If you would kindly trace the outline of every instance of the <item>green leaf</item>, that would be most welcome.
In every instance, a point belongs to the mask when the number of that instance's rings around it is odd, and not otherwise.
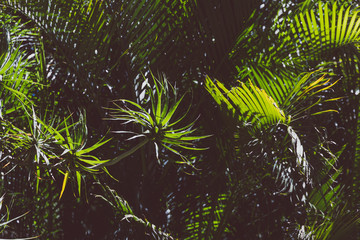
[[[62,187],[61,192],[59,198],[60,200],[62,196],[66,186],[69,175],[69,171],[66,171],[65,175],[64,176]]]
[[[86,148],[76,152],[77,157],[82,155],[90,152],[100,147],[105,144],[111,140],[111,138],[104,141],[103,142],[104,137],[101,139],[96,143],[90,147]]]
[[[78,193],[80,197],[81,195],[81,179],[82,177],[80,172],[78,171],[76,171],[76,175],[78,188]]]

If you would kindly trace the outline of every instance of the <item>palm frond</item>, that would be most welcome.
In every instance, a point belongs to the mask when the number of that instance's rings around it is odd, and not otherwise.
[[[313,188],[308,194],[306,205],[308,217],[306,224],[299,227],[298,235],[299,239],[341,239],[348,238],[356,232],[360,222],[360,216],[358,212],[353,212],[349,211],[348,201],[345,200],[346,192],[345,185],[339,181],[339,179],[342,173],[342,169],[337,169],[334,167],[339,157],[343,152],[345,148],[344,148],[335,155],[331,153],[329,158],[322,157],[324,161],[324,166],[321,173],[317,176],[320,178],[316,180],[319,182],[314,183]]]
[[[325,74],[318,76],[325,70],[321,69],[316,71],[300,74],[296,76],[292,73],[283,72],[277,73],[273,73],[269,68],[259,65],[257,66],[251,66],[249,69],[243,70],[243,74],[253,79],[256,85],[263,89],[274,99],[275,99],[280,108],[284,111],[286,115],[291,116],[292,121],[303,115],[307,111],[314,107],[326,103],[324,102],[335,101],[341,98],[336,98],[336,97],[324,100],[322,95],[330,90],[338,81],[334,81],[330,78],[326,78]],[[311,114],[320,114],[328,112],[337,112],[333,109],[325,109],[324,111],[314,112]],[[313,102],[310,105],[306,105],[311,102]]]
[[[27,107],[33,105],[33,101],[30,97],[32,90],[35,86],[37,84],[31,80],[29,76],[30,74],[26,67],[32,67],[34,63],[27,61],[27,59],[23,57],[18,48],[15,51],[11,50],[4,55],[6,56],[0,69],[0,98],[2,101],[2,116],[7,115],[11,113],[24,107],[29,108]]]
[[[349,212],[347,206],[343,204],[344,198],[343,200],[344,194],[342,185],[335,182],[340,173],[340,170],[329,177],[328,181],[316,188],[309,195],[309,214],[314,214],[309,216],[308,225],[306,226],[302,226],[299,232],[299,239],[341,239],[348,238],[356,232],[360,223],[360,215],[356,212]]]
[[[238,116],[240,122],[242,122],[246,125],[250,125],[255,130],[265,128],[271,125],[275,125],[281,123],[286,123],[287,119],[282,110],[278,106],[276,102],[264,91],[253,85],[251,81],[249,81],[249,85],[240,82],[241,86],[227,90],[224,85],[219,82],[215,85],[210,78],[207,77],[205,84],[207,90],[213,97],[218,104],[225,103],[227,108],[234,116]]]
[[[195,197],[198,204],[201,200],[201,206],[197,210],[193,211],[190,209],[186,209],[183,214],[188,217],[185,219],[186,223],[186,227],[187,235],[185,239],[217,239],[214,237],[218,234],[221,235],[225,232],[230,232],[225,223],[224,229],[219,229],[223,219],[225,219],[224,212],[228,198],[227,194],[220,194],[217,198],[208,196],[204,198],[200,196],[187,196],[190,198]],[[218,233],[218,229],[220,232]]]
[[[112,206],[115,211],[115,215],[121,216],[121,221],[127,221],[133,224],[137,224],[141,225],[145,227],[145,231],[144,238],[147,234],[153,238],[151,239],[173,240],[174,238],[169,234],[165,232],[160,228],[151,223],[147,219],[143,219],[136,216],[128,203],[123,197],[119,196],[117,192],[113,189],[108,186],[103,184],[99,184],[102,188],[104,195],[97,195],[95,196],[104,200]]]
[[[104,5],[104,1],[89,1],[85,2],[81,1],[33,1],[29,0],[23,1],[9,0],[3,5],[14,10],[22,17],[28,19],[40,29],[42,34],[45,47],[48,53],[46,57],[47,63],[44,67],[47,80],[53,83],[52,85],[63,84],[67,80],[77,89],[81,89],[85,90],[86,95],[94,96],[94,90],[90,85],[85,83],[90,79],[98,85],[103,85],[99,81],[104,80],[98,76],[99,72],[104,73],[106,66],[106,56],[109,52],[110,45],[109,43],[114,29],[109,24]],[[61,82],[58,81],[60,74],[65,81]],[[89,74],[84,75],[84,72],[89,72]],[[36,44],[40,44],[38,39]]]
[[[314,58],[318,58],[322,56],[328,56],[332,57],[329,51],[351,44],[358,42],[360,31],[360,20],[358,16],[359,11],[350,7],[344,7],[347,5],[338,5],[336,1],[332,6],[327,3],[323,4],[320,0],[318,3],[318,9],[316,12],[311,9],[306,9],[295,16],[294,20],[290,26],[292,38],[298,39],[298,48],[306,55]]]

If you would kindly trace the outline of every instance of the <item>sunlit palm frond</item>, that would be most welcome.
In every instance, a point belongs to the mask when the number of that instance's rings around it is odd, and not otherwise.
[[[205,85],[208,90],[218,104],[227,108],[231,115],[239,121],[239,124],[244,126],[254,138],[267,139],[265,132],[269,132],[273,135],[277,125],[283,125],[287,126],[290,122],[290,117],[283,112],[278,106],[276,102],[263,90],[261,90],[250,82],[248,87],[243,83],[238,87],[228,90],[219,81],[216,85],[207,77]],[[281,189],[280,192],[294,192],[298,184],[293,178],[298,172],[305,177],[305,182],[310,182],[310,166],[306,157],[304,149],[298,134],[288,125],[288,135],[291,139],[285,138],[289,141],[282,144],[292,144],[292,150],[293,154],[287,153],[287,156],[291,158],[295,155],[295,162],[277,158],[269,159],[274,166],[274,171],[277,175],[276,179],[280,184]],[[262,140],[258,142],[264,143]]]
[[[297,76],[293,72],[289,71],[281,71],[277,73],[273,71],[268,67],[262,65],[258,63],[257,65],[253,64],[248,67],[243,68],[242,71],[239,67],[239,79],[251,79],[254,81],[255,85],[264,90],[281,106],[287,97],[288,93],[292,90],[290,90],[295,84]]]
[[[324,91],[331,88],[336,83],[330,83],[330,79],[327,79],[323,76],[319,78],[312,77],[313,73],[307,73],[299,76],[296,81],[288,79],[279,83],[281,79],[277,76],[273,83],[269,83],[275,75],[268,71],[263,74],[257,70],[253,75],[257,83],[261,86],[269,90],[274,97],[281,101],[277,102],[264,91],[259,89],[250,82],[248,87],[243,83],[238,87],[228,90],[219,82],[215,85],[210,78],[206,79],[205,86],[218,104],[225,106],[232,116],[238,119],[240,124],[244,125],[251,135],[255,137],[257,132],[263,132],[273,128],[279,124],[287,126],[287,132],[289,137],[288,142],[283,142],[283,144],[291,144],[292,148],[291,152],[295,155],[297,171],[295,171],[295,166],[287,162],[287,160],[277,158],[273,159],[274,169],[277,175],[277,180],[285,192],[293,192],[295,187],[298,183],[294,182],[293,176],[298,171],[305,176],[305,182],[310,184],[310,165],[306,156],[304,147],[297,132],[289,124],[297,120],[296,117],[313,107],[322,102],[320,96],[314,103],[308,100]],[[331,111],[331,109],[313,113],[318,114]],[[298,198],[304,200],[303,195]],[[270,131],[273,135],[275,131]]]
[[[211,94],[218,104],[225,103],[226,106],[234,116],[238,116],[240,122],[242,122],[255,130],[265,128],[271,125],[275,125],[279,123],[286,123],[287,119],[283,111],[279,108],[277,104],[265,91],[258,88],[249,81],[248,86],[240,81],[240,87],[236,87],[229,90],[222,84],[219,82],[215,85],[210,78],[207,78],[205,85],[210,94]]]
[[[318,3],[318,10],[306,9],[302,12],[296,15],[290,26],[291,35],[293,39],[298,39],[297,47],[306,55],[313,58],[318,58],[322,56],[332,56],[331,52],[337,49],[337,48],[358,42],[360,31],[360,19],[358,16],[359,10],[351,8],[353,7],[344,7],[347,5],[340,5],[335,2],[332,6],[327,3],[323,4],[320,0]]]
[[[1,107],[2,116],[10,114],[19,109],[23,106],[25,107],[31,105],[32,101],[29,95],[35,84],[28,78],[29,73],[25,68],[31,66],[27,61],[22,59],[22,58],[17,51],[10,54],[9,59],[5,62],[3,66],[0,70],[0,98],[2,102]]]
[[[1,100],[0,116],[7,115],[23,107],[31,106],[33,104],[32,100],[30,96],[32,91],[35,87],[36,83],[29,77],[30,72],[26,69],[33,66],[34,62],[29,61],[25,58],[18,48],[14,49],[9,49],[6,53],[2,55],[0,70],[0,102]]]
[[[255,65],[243,71],[243,73],[255,82],[257,86],[266,91],[276,102],[285,113],[293,121],[303,116],[304,113],[314,107],[325,103],[326,102],[335,101],[341,99],[338,97],[324,99],[323,94],[330,90],[339,81],[334,81],[330,78],[326,78],[326,75],[319,76],[322,70],[321,69],[313,72],[303,73],[297,76],[293,73],[287,72],[273,73],[269,68],[262,66],[255,66]],[[326,110],[311,113],[315,115],[328,112],[337,112],[333,109],[324,109]]]

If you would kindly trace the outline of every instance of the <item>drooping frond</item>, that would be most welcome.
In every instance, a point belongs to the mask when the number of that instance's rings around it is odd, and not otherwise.
[[[160,228],[156,226],[147,220],[136,216],[133,211],[129,204],[123,197],[119,196],[117,192],[113,189],[106,185],[101,185],[104,195],[97,195],[95,196],[104,200],[111,205],[115,212],[115,215],[121,216],[121,221],[127,221],[133,224],[137,225],[142,225],[145,229],[145,234],[150,236],[154,239],[173,240],[174,238],[169,234],[165,232]]]

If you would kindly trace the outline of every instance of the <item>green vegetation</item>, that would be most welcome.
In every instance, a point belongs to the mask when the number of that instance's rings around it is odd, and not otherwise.
[[[1,0],[0,8],[0,238],[51,239],[354,239],[360,239],[359,223],[360,175],[360,47],[360,9],[350,1],[186,0],[177,1],[143,0]]]

